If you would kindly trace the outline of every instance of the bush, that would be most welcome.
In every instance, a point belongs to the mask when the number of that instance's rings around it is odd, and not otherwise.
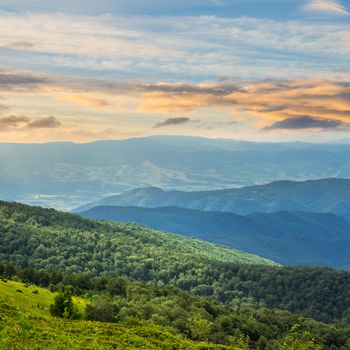
[[[66,290],[62,292],[59,292],[55,297],[54,302],[50,307],[50,312],[52,316],[69,319],[76,319],[77,317],[72,298],[72,294],[70,290]]]

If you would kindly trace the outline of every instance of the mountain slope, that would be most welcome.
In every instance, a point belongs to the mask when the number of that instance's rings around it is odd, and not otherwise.
[[[175,286],[194,295],[212,297],[223,303],[237,306],[246,304],[271,308],[285,309],[326,322],[341,321],[347,322],[350,318],[350,273],[323,268],[287,267],[276,266],[270,261],[250,255],[244,255],[228,248],[215,247],[211,244],[152,230],[136,224],[123,224],[107,222],[101,222],[51,210],[11,203],[0,202],[0,260],[20,268],[33,268],[37,270],[52,272],[64,272],[70,274],[83,273],[93,276],[107,276],[124,277],[132,281],[142,281],[152,286]]]
[[[301,335],[303,329],[307,329],[310,337],[304,337],[304,345],[312,343],[321,345],[324,350],[344,350],[350,335],[350,326],[346,324],[326,324],[283,310],[256,309],[246,304],[244,308],[221,303],[214,299],[191,295],[172,286],[157,287],[139,282],[132,282],[122,279],[51,273],[45,271],[23,270],[12,268],[12,276],[16,276],[16,281],[5,279],[0,280],[0,347],[4,350],[31,349],[130,349],[157,349],[188,350],[231,349],[271,350],[271,342],[277,350],[293,335]],[[72,291],[74,295],[84,295],[84,299],[80,297],[72,297],[75,308],[74,321],[50,316],[49,308],[57,295],[46,289],[49,285],[51,290],[64,288]],[[124,287],[121,289],[110,288],[116,285]],[[4,266],[0,264],[0,277]],[[298,325],[296,334],[294,325]]]
[[[243,216],[226,212],[212,212],[173,207],[151,208],[127,207],[107,207],[97,207],[81,213],[82,216],[122,222],[134,222],[147,225],[153,228],[177,233],[202,239],[212,242],[234,247],[266,257],[285,265],[302,265],[325,266],[348,269],[350,268],[350,258],[348,253],[350,248],[350,221],[332,214],[322,214],[299,212],[256,213]]]
[[[350,177],[350,144],[272,143],[259,143],[230,140],[216,140],[194,137],[166,136],[158,136],[117,141],[104,141],[85,144],[63,143],[35,144],[0,144],[0,190],[2,198],[64,209],[70,209],[91,201],[138,187],[154,186],[167,189],[198,190],[239,187],[248,185],[261,184],[276,180],[302,180],[332,177]]]
[[[76,209],[77,213],[98,206],[123,206],[154,207],[174,206],[200,210],[233,212],[239,214],[247,214],[255,212],[300,211],[332,213],[350,218],[350,179],[332,179],[312,180],[303,182],[281,181],[270,183],[265,185],[223,190],[191,192],[175,191],[164,191],[158,188],[152,188],[136,189],[116,196],[112,196]]]
[[[0,202],[0,221],[1,227],[0,260],[12,262],[12,258],[19,254],[31,258],[33,268],[44,268],[50,270],[59,270],[68,266],[71,272],[83,272],[91,267],[90,271],[98,274],[98,270],[115,274],[118,264],[118,257],[122,256],[126,265],[129,259],[135,262],[149,259],[149,264],[154,263],[158,269],[157,259],[163,259],[164,263],[175,264],[180,261],[184,261],[190,257],[200,263],[206,260],[214,260],[237,263],[260,264],[275,265],[272,261],[240,251],[198,240],[186,238],[178,235],[155,231],[141,225],[125,224],[99,223],[68,214],[14,203]],[[58,249],[66,244],[67,246],[64,255],[65,261],[58,261],[53,257]],[[21,266],[25,268],[28,263],[24,260]],[[94,262],[98,267],[91,268]]]
[[[0,347],[5,350],[30,349],[50,350],[55,349],[92,349],[109,350],[116,349],[135,350],[139,349],[160,350],[170,348],[176,350],[183,350],[187,349],[196,350],[204,349],[219,350],[240,350],[236,347],[210,344],[206,342],[196,342],[185,339],[178,335],[173,334],[166,328],[151,323],[131,322],[108,323],[94,322],[81,320],[75,321],[57,318],[50,316],[49,307],[53,302],[55,294],[46,289],[28,285],[23,283],[11,281],[4,282],[0,280]],[[89,301],[79,298],[76,305],[86,305]]]

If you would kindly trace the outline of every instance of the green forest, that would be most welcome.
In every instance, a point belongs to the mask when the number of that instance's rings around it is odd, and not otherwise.
[[[158,349],[189,349],[193,348],[204,349],[320,349],[350,349],[350,272],[321,268],[297,267],[283,267],[263,258],[207,243],[149,229],[141,225],[101,222],[55,211],[12,203],[0,202],[0,274],[4,280],[0,284],[4,289],[10,283],[22,283],[21,292],[13,289],[14,296],[1,297],[1,337],[6,340],[14,329],[20,330],[24,321],[33,332],[27,332],[27,342],[40,331],[38,316],[64,322],[65,327],[83,327],[82,323],[99,326],[98,335],[108,329],[111,339],[119,333],[111,327],[129,327],[131,334],[137,327],[139,335],[150,337],[157,332],[164,334],[164,344],[141,345],[133,348]],[[38,303],[26,308],[20,301],[25,286],[46,288],[44,293],[50,295],[50,303],[43,308],[39,306],[40,294],[31,293],[31,298],[38,298]],[[130,349],[124,345],[111,343],[101,349]],[[44,340],[40,348],[55,348]],[[83,331],[78,332],[70,337],[82,337]],[[9,341],[2,349],[11,349]],[[180,345],[184,341],[192,345]],[[86,345],[81,345],[80,349],[87,349]],[[48,323],[56,326],[55,320]]]
[[[10,283],[9,279],[22,282],[21,289],[12,290],[18,300],[25,289],[32,288],[36,298],[41,298],[37,286],[46,287],[45,293],[50,293],[50,307],[43,308],[39,303],[33,307],[48,316],[70,320],[72,326],[84,320],[108,324],[129,325],[147,328],[151,326],[167,331],[175,337],[202,344],[200,349],[209,349],[208,344],[224,345],[230,348],[247,349],[282,349],[288,341],[310,343],[305,349],[348,349],[350,345],[350,326],[343,324],[326,324],[284,310],[270,309],[262,307],[257,308],[247,302],[238,306],[223,303],[211,297],[196,296],[173,286],[158,287],[150,283],[137,282],[118,277],[94,277],[84,274],[66,274],[28,269],[19,269],[7,264],[0,264],[0,273],[3,277],[0,289]],[[177,349],[168,344],[166,348]],[[4,307],[7,305],[0,299]]]

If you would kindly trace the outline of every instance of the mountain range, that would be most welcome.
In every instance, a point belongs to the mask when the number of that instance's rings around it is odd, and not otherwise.
[[[299,181],[332,177],[341,178],[350,177],[350,143],[316,144],[296,142],[290,143],[260,143],[241,141],[178,136],[154,136],[117,141],[103,141],[85,144],[65,143],[31,144],[0,144],[0,189],[3,199],[20,201],[26,203],[57,208],[64,210],[70,210],[83,204],[138,187],[158,187],[169,190],[200,191],[265,184],[277,180],[288,180]]]
[[[152,208],[99,206],[80,213],[82,216],[86,217],[125,222],[135,222],[158,229],[198,238],[211,242],[233,247],[271,259],[284,265],[315,265],[346,269],[350,269],[350,258],[348,253],[350,248],[350,221],[342,217],[332,214],[297,212],[254,213],[244,216],[226,212],[220,212],[204,211],[174,207]]]
[[[313,180],[301,182],[287,181],[279,181],[259,186],[251,186],[234,189],[190,192],[180,191],[165,191],[158,188],[149,188],[137,189],[88,204],[76,209],[77,212],[87,210],[97,206],[133,206],[154,208],[168,206],[174,206],[201,210],[231,212],[243,215],[256,212],[295,211],[322,213],[331,213],[350,218],[350,179],[329,179]]]

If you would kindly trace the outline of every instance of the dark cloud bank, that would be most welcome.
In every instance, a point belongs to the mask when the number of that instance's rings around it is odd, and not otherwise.
[[[306,129],[335,129],[340,128],[349,127],[349,125],[340,120],[324,119],[314,117],[310,116],[302,116],[298,117],[292,117],[284,119],[285,120],[278,121],[269,126],[265,127],[263,130],[267,131],[279,129],[293,130]]]
[[[0,119],[0,131],[12,129],[31,129],[50,128],[54,128],[58,127],[62,124],[56,117],[52,116],[47,117],[39,119],[33,120],[25,116],[17,116],[14,115],[6,117]]]
[[[186,117],[179,117],[177,118],[170,118],[156,124],[155,124],[153,128],[157,128],[169,126],[184,124],[190,122],[190,119]]]

